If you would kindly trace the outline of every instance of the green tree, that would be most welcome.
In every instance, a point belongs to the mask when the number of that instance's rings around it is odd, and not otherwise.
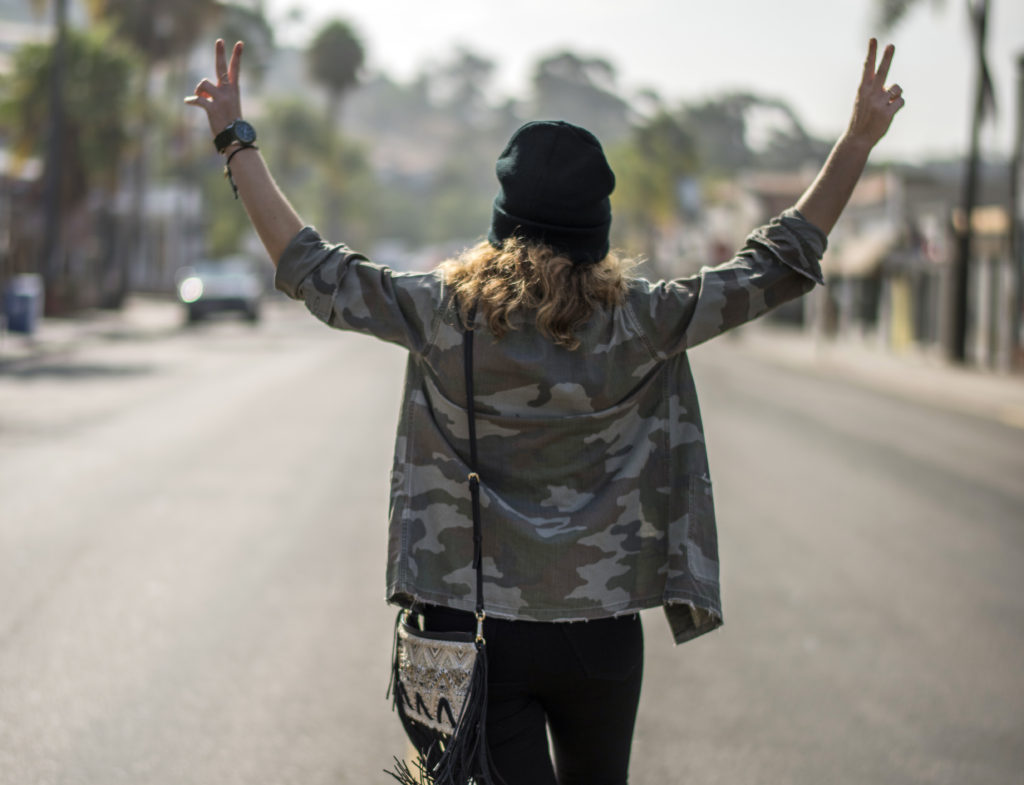
[[[610,158],[616,175],[616,189],[612,196],[616,242],[631,248],[641,247],[648,258],[655,261],[656,242],[660,230],[675,223],[682,213],[681,188],[687,178],[693,176],[697,169],[697,147],[695,139],[678,118],[667,112],[660,112],[650,120],[634,128],[628,142],[612,147]]]
[[[63,151],[65,164],[61,186],[62,202],[68,206],[80,202],[94,185],[111,192],[116,188],[118,169],[127,139],[127,126],[131,115],[129,101],[132,72],[132,53],[116,42],[104,28],[95,28],[85,32],[69,29],[67,39],[67,68],[65,82]],[[44,154],[45,136],[38,131],[49,126],[48,88],[54,64],[54,47],[50,44],[28,44],[17,51],[12,72],[4,82],[3,119],[12,136],[12,146],[19,158]]]
[[[923,0],[876,0],[875,14],[878,27],[883,30],[888,31],[899,25],[909,11],[915,7],[923,4]],[[930,0],[933,6],[943,5],[945,0]]]
[[[365,56],[363,45],[350,26],[343,21],[335,20],[326,24],[315,37],[307,53],[310,74],[314,80],[324,86],[328,94],[328,116],[335,125],[340,125],[341,104],[345,94],[357,85]]]
[[[149,63],[163,62],[190,49],[210,19],[218,14],[223,4],[218,0],[86,0],[85,7],[93,21],[103,19],[112,24],[116,33],[131,43]],[[31,0],[35,13],[41,14],[52,5],[63,0]]]
[[[266,108],[265,117],[261,124],[261,134],[268,142],[265,154],[271,162],[275,176],[284,189],[300,198],[299,192],[306,189],[310,180],[317,170],[323,166],[324,157],[331,148],[332,126],[306,101],[296,96],[271,102]]]
[[[49,295],[68,294],[62,271],[69,219],[81,215],[89,196],[96,192],[111,194],[117,189],[120,166],[129,139],[128,128],[132,113],[132,53],[113,39],[106,29],[98,27],[86,32],[67,29],[62,43],[63,75],[61,134],[57,135],[57,152],[50,148],[48,134],[39,131],[52,128],[53,104],[50,93],[57,56],[55,44],[32,44],[22,47],[16,54],[11,73],[5,78],[0,89],[0,119],[17,158],[47,157],[48,174],[55,178],[44,199],[53,201],[52,209],[47,205],[45,229],[38,243]]]
[[[307,51],[307,63],[311,77],[326,88],[328,95],[327,119],[335,129],[340,129],[341,107],[345,94],[357,85],[364,58],[363,46],[349,25],[339,20],[333,20],[325,25],[316,36]],[[347,164],[357,161],[358,156],[353,156],[351,146],[344,144],[339,134],[331,134],[328,139],[330,146],[324,153],[324,162],[331,175],[322,181],[323,208],[326,212],[326,221],[322,224],[330,237],[341,237],[346,229],[341,219],[352,200],[347,199],[351,185],[350,172],[345,168]]]
[[[688,107],[683,112],[683,122],[691,131],[695,139],[702,169],[709,174],[728,174],[751,165],[754,157],[747,143],[746,124],[746,113],[753,101],[753,95],[736,93]]]
[[[450,62],[445,63],[434,73],[430,75],[431,88],[437,95],[441,108],[462,125],[478,126],[487,120],[490,108],[487,98],[495,67],[495,62],[465,48],[458,48]]]
[[[117,33],[122,36],[136,48],[147,65],[164,62],[191,49],[212,17],[220,12],[222,4],[216,0],[102,0],[88,0],[93,16],[109,20]]]
[[[603,58],[585,57],[567,51],[542,59],[536,66],[532,81],[535,116],[561,118],[586,127],[606,143],[612,143],[627,136],[630,128],[628,103],[615,93],[616,72],[612,64]]]
[[[267,18],[260,9],[234,3],[228,3],[223,6],[218,19],[213,26],[217,36],[228,42],[228,46],[239,40],[245,41],[245,75],[249,83],[261,83],[269,67],[274,54],[275,44],[274,30]]]
[[[113,305],[120,305],[131,286],[132,259],[144,253],[146,240],[144,220],[150,155],[153,148],[154,113],[149,100],[150,77],[155,66],[168,62],[188,52],[195,45],[206,25],[220,13],[223,5],[217,0],[88,0],[93,15],[107,21],[119,36],[136,50],[141,65],[139,87],[136,98],[140,111],[139,145],[137,149],[133,173],[134,207],[132,222],[134,239],[129,250],[121,252],[120,266],[121,270],[119,292],[115,295]]]
[[[742,169],[757,168],[793,169],[809,162],[820,163],[827,156],[829,144],[810,135],[790,106],[781,100],[745,93],[731,93],[717,99],[686,107],[683,111],[682,122],[695,139],[701,172],[713,175],[731,175]],[[757,144],[751,137],[757,119],[773,119],[768,136]]]

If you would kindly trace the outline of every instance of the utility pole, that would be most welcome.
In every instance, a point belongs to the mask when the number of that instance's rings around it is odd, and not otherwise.
[[[47,294],[53,293],[59,273],[63,244],[61,205],[61,191],[63,167],[64,115],[63,89],[66,54],[67,0],[54,0],[55,33],[50,84],[50,124],[47,148],[44,187],[44,201],[45,221],[41,259],[42,273]]]
[[[978,181],[978,172],[980,164],[980,128],[988,109],[992,108],[994,101],[993,89],[984,51],[987,28],[988,0],[976,0],[969,8],[976,39],[976,60],[978,77],[972,121],[970,148],[964,180],[963,201],[964,224],[957,241],[957,252],[953,267],[952,304],[952,331],[950,345],[950,358],[956,362],[963,363],[966,359],[967,319],[973,227],[972,218],[977,199]]]
[[[1010,368],[1016,370],[1022,364],[1021,345],[1022,311],[1024,313],[1024,52],[1017,58],[1017,126],[1011,170],[1011,257],[1015,294],[1010,323],[1011,327],[1010,344]]]

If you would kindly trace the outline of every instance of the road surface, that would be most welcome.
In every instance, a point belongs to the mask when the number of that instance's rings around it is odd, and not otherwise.
[[[6,366],[0,374],[0,746],[0,785],[356,784],[388,781],[381,771],[404,746],[401,731],[385,700],[393,614],[382,602],[388,470],[404,360],[401,350],[323,328],[298,307],[276,303],[258,328],[227,321],[141,334],[115,333],[66,352]],[[814,783],[962,783],[1004,785],[1024,780],[1024,430],[882,395],[827,376],[799,373],[752,354],[742,341],[721,339],[693,353],[709,443],[721,538],[725,627],[681,647],[673,647],[660,609],[645,612],[646,676],[631,770],[633,783]]]

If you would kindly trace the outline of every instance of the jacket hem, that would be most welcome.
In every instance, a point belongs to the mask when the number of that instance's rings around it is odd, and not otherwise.
[[[531,608],[526,610],[487,603],[485,598],[485,609],[488,616],[509,620],[548,622],[570,622],[632,614],[643,610],[660,606],[663,601],[662,595],[633,599],[620,603],[589,608],[565,607]],[[437,605],[455,610],[472,612],[476,609],[472,595],[466,595],[464,598],[430,592],[402,590],[391,586],[386,596],[389,604],[407,608],[417,604]]]
[[[532,608],[525,611],[504,606],[484,604],[488,616],[505,620],[559,623],[576,622],[633,614],[662,605],[676,645],[681,644],[714,630],[723,625],[722,613],[716,604],[690,595],[673,593],[634,599],[608,606],[588,608]],[[471,613],[476,609],[472,596],[462,598],[429,592],[412,592],[389,587],[387,603],[408,609],[419,604],[434,605]]]

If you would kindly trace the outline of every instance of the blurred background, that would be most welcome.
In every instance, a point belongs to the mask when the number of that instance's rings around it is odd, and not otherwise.
[[[203,76],[212,75],[212,39],[247,40],[243,79],[246,115],[258,126],[264,152],[283,188],[308,222],[387,265],[426,268],[485,233],[494,186],[493,161],[512,130],[527,119],[559,116],[591,128],[604,142],[616,171],[614,243],[648,260],[648,276],[684,275],[730,254],[750,228],[795,201],[845,125],[868,36],[876,35],[899,46],[892,78],[902,82],[910,104],[878,150],[824,261],[833,286],[812,312],[788,314],[826,334],[872,331],[894,348],[929,347],[955,359],[1006,369],[1021,363],[1020,168],[1024,10],[1020,4],[869,0],[833,6],[801,0],[770,7],[738,0],[713,4],[524,3],[514,9],[459,1],[422,9],[397,1],[365,8],[334,2],[98,0],[1,0],[0,287],[25,273],[41,276],[34,284],[19,278],[19,292],[40,291],[45,315],[65,315],[87,307],[119,308],[129,292],[173,292],[177,271],[198,259],[261,251],[224,182],[200,112],[181,106],[181,98]]]
[[[272,270],[225,178],[204,115],[181,101],[213,68],[213,40],[244,40],[242,103],[276,178],[306,221],[378,262],[405,270],[427,270],[485,235],[495,188],[494,161],[513,130],[527,119],[561,117],[590,128],[602,141],[615,170],[613,245],[642,259],[641,275],[674,278],[729,258],[750,230],[795,202],[847,123],[869,36],[898,47],[891,75],[907,99],[828,242],[825,287],[692,354],[716,486],[726,623],[722,630],[674,650],[659,610],[646,611],[647,673],[634,751],[633,782],[1024,784],[1024,335],[1022,331],[1024,4],[1017,0],[811,0],[438,2],[315,0],[0,0],[0,784],[364,783],[378,780],[404,741],[385,699],[392,617],[381,601],[391,445],[405,359],[400,350],[327,330],[272,289]]]

